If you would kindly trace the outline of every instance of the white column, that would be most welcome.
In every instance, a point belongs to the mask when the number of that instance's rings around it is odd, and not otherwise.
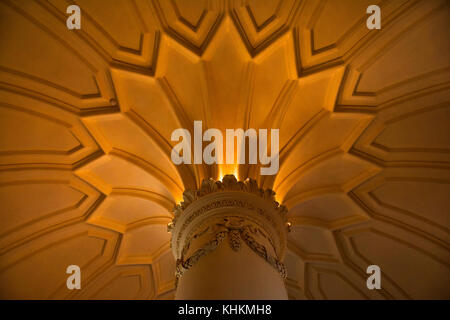
[[[286,272],[282,261],[286,245],[287,222],[285,208],[276,202],[272,191],[259,189],[254,179],[239,183],[234,176],[225,176],[222,181],[207,180],[203,182],[200,190],[184,192],[185,201],[176,208],[174,221],[168,226],[172,234],[171,246],[177,262],[177,284],[176,299],[288,299],[284,283]]]

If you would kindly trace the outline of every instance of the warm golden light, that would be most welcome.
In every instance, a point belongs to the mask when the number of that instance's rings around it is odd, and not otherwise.
[[[268,281],[258,278],[273,271],[263,261],[275,246],[287,248],[284,262],[290,278],[279,286],[292,299],[450,299],[449,243],[450,175],[450,89],[450,38],[449,17],[450,1],[346,1],[324,0],[205,1],[155,0],[79,1],[80,29],[73,27],[72,1],[0,1],[0,267],[0,300],[21,299],[158,299],[172,299],[180,287],[175,274],[220,241],[224,242],[188,272],[185,289],[203,293],[226,294],[231,298],[262,299]],[[367,287],[369,261],[380,268],[382,290]],[[229,229],[224,216],[249,218],[249,233]],[[181,238],[173,237],[181,252],[171,252],[173,220],[177,215]],[[380,29],[371,29],[374,4],[380,4]],[[74,265],[79,269],[80,290],[70,281]],[[250,236],[268,250],[253,251]],[[265,225],[273,206],[282,210]],[[182,214],[189,204],[200,200],[187,211],[193,220]],[[263,232],[254,232],[253,223],[259,224]],[[272,222],[280,225],[274,232]]]
[[[220,165],[219,166],[219,175],[218,179],[221,180],[222,180],[225,175],[229,174],[234,175],[237,179],[238,177],[238,168],[237,164],[222,164]]]

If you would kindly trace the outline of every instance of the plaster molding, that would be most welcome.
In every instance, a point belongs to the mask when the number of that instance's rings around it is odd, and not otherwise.
[[[201,186],[198,190],[186,190],[183,195],[184,201],[174,207],[174,219],[168,226],[168,231],[172,233],[171,247],[177,262],[176,276],[179,277],[202,257],[215,250],[227,237],[231,248],[237,252],[241,249],[243,241],[257,254],[278,270],[282,277],[286,278],[286,271],[282,262],[287,242],[287,234],[290,225],[287,221],[287,209],[275,200],[275,192],[270,189],[261,189],[255,180],[249,179],[240,182],[232,175],[227,175],[220,181],[214,181],[213,179],[203,180]],[[199,243],[198,238],[206,238],[207,240]]]
[[[247,223],[242,219],[235,217],[227,217],[197,234],[193,238],[199,237],[207,233],[209,241],[199,246],[197,245],[193,254],[186,258],[185,257],[191,246],[191,240],[185,245],[182,256],[176,262],[176,277],[181,279],[181,276],[204,256],[212,252],[222,243],[228,238],[228,243],[233,251],[239,252],[242,246],[243,241],[248,247],[272,266],[278,271],[283,279],[286,279],[287,273],[285,266],[279,259],[271,254],[269,246],[261,244],[256,238],[257,233],[263,235],[263,237],[268,237],[258,227]]]
[[[238,191],[245,192],[257,195],[264,199],[272,202],[275,208],[279,211],[281,215],[286,215],[288,209],[284,206],[279,204],[275,199],[276,193],[272,190],[259,188],[257,181],[250,178],[243,181],[238,181],[234,175],[225,175],[222,180],[216,181],[210,178],[202,180],[201,187],[197,190],[186,190],[183,194],[183,201],[175,206],[174,210],[174,218],[173,222],[169,227],[169,232],[175,224],[178,218],[189,205],[196,200],[211,193],[229,191]]]

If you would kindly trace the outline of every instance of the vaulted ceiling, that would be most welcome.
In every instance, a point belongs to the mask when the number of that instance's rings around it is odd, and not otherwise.
[[[134,0],[22,1],[0,1],[0,298],[117,299],[166,299],[174,296],[174,265],[166,225],[171,220],[173,204],[181,200],[183,190],[196,188],[204,177],[218,178],[228,173],[257,179],[261,186],[274,189],[278,200],[289,208],[288,218],[292,225],[285,262],[288,269],[287,289],[291,299],[406,299],[450,297],[450,184],[450,37],[448,1],[387,1],[343,0],[318,1],[224,0]],[[204,128],[280,128],[280,170],[276,176],[260,176],[258,165],[174,165],[170,158],[172,131],[177,128],[192,129],[194,120],[202,120]],[[66,267],[75,263],[82,269],[82,291],[66,289]],[[378,3],[382,12],[382,30],[366,29],[366,7]],[[66,7],[73,2],[81,7],[81,30],[66,29]],[[368,290],[366,268],[373,263],[380,266],[382,273],[382,290]]]

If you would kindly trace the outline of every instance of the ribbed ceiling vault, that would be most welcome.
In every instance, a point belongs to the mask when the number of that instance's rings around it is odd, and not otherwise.
[[[174,297],[174,263],[165,226],[171,220],[173,204],[181,200],[183,190],[198,187],[202,179],[232,173],[243,179],[250,177],[277,192],[277,199],[288,207],[292,226],[286,260],[288,271],[287,288],[291,299],[405,299],[450,297],[450,225],[449,221],[450,115],[450,37],[448,1],[350,1],[287,1],[76,0],[82,11],[81,30],[67,30],[66,0],[10,1],[0,1],[0,298],[37,298],[162,299]],[[172,131],[177,128],[192,129],[194,120],[203,120],[203,128],[280,128],[280,170],[276,176],[260,176],[258,165],[222,166],[192,165],[175,166],[170,159]],[[74,264],[82,268],[82,291],[69,291],[66,287],[66,266]],[[372,263],[382,267],[382,290],[367,290],[365,269]],[[382,9],[382,30],[366,29],[366,7],[377,3]]]

